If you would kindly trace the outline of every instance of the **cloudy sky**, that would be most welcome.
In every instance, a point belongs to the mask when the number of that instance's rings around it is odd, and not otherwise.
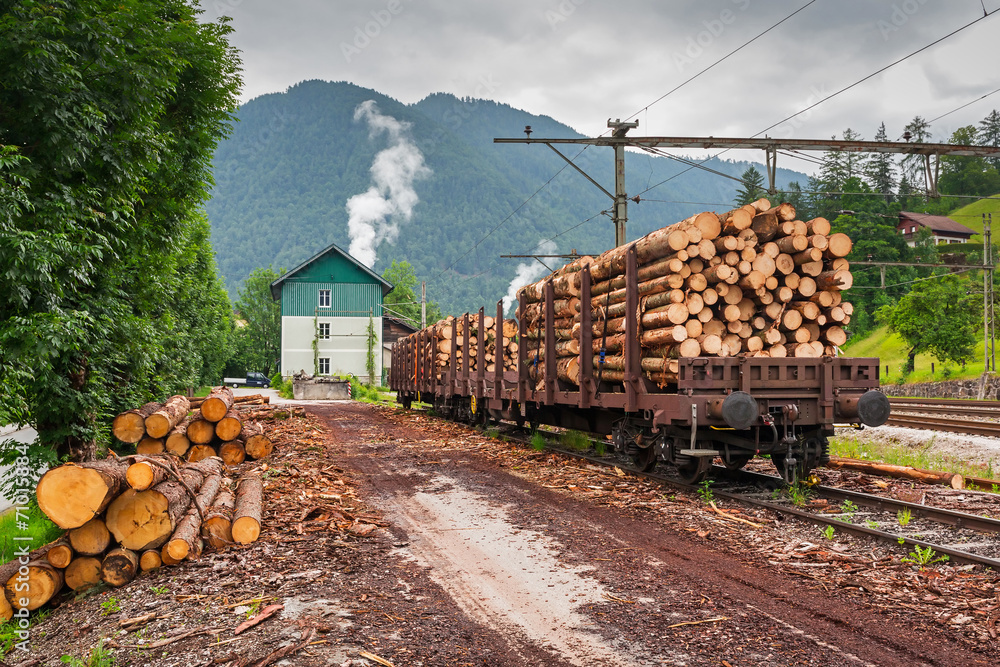
[[[244,54],[245,99],[282,90],[306,78],[352,82],[411,104],[436,91],[491,99],[559,120],[590,136],[605,132],[607,118],[637,116],[641,135],[749,136],[994,10],[994,14],[804,114],[768,131],[769,137],[828,138],[850,127],[869,140],[883,120],[894,140],[915,114],[931,120],[1000,87],[1000,0],[646,0],[491,0],[282,0],[203,0],[207,19],[230,15],[235,31],[232,41]],[[1000,104],[1000,92],[933,123],[934,139],[944,140],[959,126],[975,123]],[[800,8],[799,13],[659,102],[661,96]]]

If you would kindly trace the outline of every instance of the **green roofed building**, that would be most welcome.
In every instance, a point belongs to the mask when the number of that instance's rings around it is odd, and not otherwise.
[[[393,286],[336,245],[331,245],[274,281],[270,286],[272,297],[281,304],[281,371],[286,377],[300,371],[325,375],[355,375],[364,381],[368,379],[367,362],[369,317],[373,320],[376,339],[373,347],[376,367],[374,380],[378,384],[382,373],[383,298],[392,290]]]

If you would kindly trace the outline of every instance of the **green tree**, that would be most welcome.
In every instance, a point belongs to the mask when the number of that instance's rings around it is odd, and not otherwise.
[[[922,352],[928,352],[942,362],[952,361],[963,365],[972,358],[981,316],[979,298],[970,292],[970,281],[954,276],[944,275],[938,278],[920,282],[894,306],[885,306],[878,311],[878,319],[887,325],[891,331],[898,333],[910,347],[907,358],[906,373],[913,372],[915,356]]]
[[[243,373],[250,371],[258,371],[269,377],[277,370],[280,363],[281,323],[280,302],[273,299],[270,289],[271,283],[278,279],[284,272],[277,273],[270,267],[255,269],[245,280],[236,303],[235,353],[228,365],[232,372]],[[284,372],[290,369],[280,369]]]
[[[195,3],[181,0],[95,0],[81,4],[60,0],[27,0],[0,5],[0,68],[4,73],[0,96],[0,272],[0,386],[19,388],[16,397],[0,392],[0,414],[21,413],[40,433],[34,453],[81,459],[93,455],[107,419],[117,411],[179,390],[218,361],[207,348],[219,342],[214,333],[206,343],[174,337],[189,328],[218,331],[207,323],[222,303],[215,293],[201,310],[196,288],[177,273],[198,263],[186,253],[207,250],[207,231],[199,214],[211,181],[209,166],[217,141],[228,133],[239,86],[239,59],[227,42],[229,26],[199,21]],[[182,308],[177,300],[185,293],[189,302]]]
[[[995,109],[988,114],[984,120],[980,121],[976,137],[976,144],[984,146],[991,146],[995,147],[1000,146],[1000,113]],[[1000,170],[1000,157],[991,157],[985,159],[995,168]]]
[[[942,170],[939,182],[939,189],[946,194],[954,194],[988,196],[1000,192],[1000,173],[986,158],[969,156],[944,156],[941,158]],[[948,143],[963,145],[973,145],[978,138],[975,126],[970,125],[956,129]]]
[[[385,298],[383,302],[387,314],[396,317],[401,317],[413,325],[419,327],[421,321],[420,286],[413,266],[406,261],[399,261],[393,260],[391,266],[387,268],[383,274],[383,278],[394,286],[392,290]],[[426,319],[428,324],[438,321],[442,316],[441,310],[436,302],[428,301],[426,305]]]
[[[763,175],[751,164],[741,175],[741,186],[737,193],[733,203],[737,207],[752,203],[763,196],[765,192]]]
[[[902,160],[902,169],[912,187],[918,188],[926,183],[923,156],[914,154],[905,156]],[[910,135],[907,141],[915,143],[929,142],[931,138],[930,123],[918,115],[904,127],[904,132]]]
[[[892,202],[895,180],[896,168],[893,153],[876,153],[871,155],[865,168],[865,176],[874,191],[882,193],[885,198],[886,202]],[[883,121],[875,134],[874,141],[879,142],[888,142],[889,140],[885,126]]]

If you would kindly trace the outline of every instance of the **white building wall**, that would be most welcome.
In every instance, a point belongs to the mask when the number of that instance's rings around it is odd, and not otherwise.
[[[314,358],[312,344],[315,337],[317,323],[330,323],[330,338],[318,340],[319,358],[330,358],[330,375],[353,374],[364,381],[368,380],[367,363],[367,332],[369,317],[321,317],[283,316],[282,321],[282,372],[285,377],[303,370],[311,375],[314,370]],[[373,322],[376,334],[374,349],[376,382],[381,378],[383,362],[382,347],[382,317],[374,317]]]

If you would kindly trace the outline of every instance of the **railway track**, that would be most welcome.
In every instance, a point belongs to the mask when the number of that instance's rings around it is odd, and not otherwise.
[[[967,419],[947,418],[924,415],[892,414],[884,425],[892,426],[942,431],[972,435],[1000,437],[1000,422],[985,422],[971,421]]]
[[[731,471],[715,465],[712,470],[718,478],[732,481],[736,489],[741,485],[751,487],[743,490],[711,486],[713,496],[770,510],[786,516],[792,516],[822,527],[832,526],[835,530],[899,545],[916,552],[918,547],[925,552],[947,557],[951,562],[980,565],[1000,570],[1000,559],[987,555],[992,551],[1000,552],[1000,539],[993,537],[1000,533],[1000,520],[852,491],[819,485],[809,487],[809,493],[840,502],[844,508],[848,502],[866,510],[852,512],[851,519],[864,520],[865,525],[844,519],[845,513],[828,514],[769,498],[767,489],[778,489],[787,487],[779,477],[741,470]],[[622,463],[615,455],[598,456],[547,444],[548,450],[609,468],[618,467],[634,475],[657,481],[675,489],[698,492],[698,487],[658,472],[644,472]],[[528,438],[512,437],[515,441],[531,446]],[[935,542],[923,538],[927,534],[941,535]],[[901,529],[902,516],[906,516],[906,531]]]
[[[955,399],[890,398],[891,413],[885,425],[892,426],[950,432],[971,435],[1000,437],[1000,422],[983,421],[992,418],[1000,419],[1000,401],[978,401]]]

